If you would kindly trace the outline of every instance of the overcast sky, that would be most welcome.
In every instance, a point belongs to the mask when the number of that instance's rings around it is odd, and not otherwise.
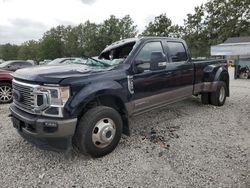
[[[149,1],[141,0],[66,0],[0,0],[0,44],[7,43],[11,43],[20,44],[25,41],[33,39],[37,40],[42,37],[43,33],[52,27],[63,24],[64,25],[77,25],[86,21],[89,20],[93,22],[100,23],[105,19],[106,19],[112,14],[120,18],[128,14],[131,16],[137,26],[139,31],[142,31],[148,23],[154,19],[154,17],[164,13],[172,20],[174,24],[178,24],[183,25],[186,14],[193,13],[194,7],[203,3],[207,2],[207,0],[147,0]]]

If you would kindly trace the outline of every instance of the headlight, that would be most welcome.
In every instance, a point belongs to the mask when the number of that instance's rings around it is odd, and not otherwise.
[[[50,105],[61,107],[63,107],[66,103],[70,96],[70,92],[69,87],[59,87],[57,88],[49,89],[49,95],[50,101]]]
[[[64,87],[56,87],[44,86],[40,86],[36,88],[35,88],[34,92],[35,96],[35,105],[37,110],[42,112],[43,115],[47,116],[62,117],[62,111],[64,106],[68,100],[70,96],[70,89],[68,86]]]

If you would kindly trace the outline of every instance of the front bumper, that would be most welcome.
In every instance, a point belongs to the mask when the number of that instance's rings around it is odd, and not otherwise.
[[[71,145],[71,141],[74,134],[77,122],[77,118],[71,119],[63,119],[47,118],[39,116],[32,115],[20,110],[13,104],[11,104],[10,109],[12,118],[13,126],[18,130],[19,134],[23,137],[28,141],[42,149],[57,150],[67,150]]]

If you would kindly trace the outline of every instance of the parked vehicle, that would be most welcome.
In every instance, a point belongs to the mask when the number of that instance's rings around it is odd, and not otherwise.
[[[34,65],[38,65],[37,64],[35,60],[25,60],[29,62],[34,66]]]
[[[46,65],[51,65],[64,64],[68,64],[75,63],[77,61],[86,61],[86,59],[82,58],[72,57],[68,57],[66,58],[60,58],[54,59],[54,60],[47,63]]]
[[[226,60],[214,60],[192,61],[185,40],[161,37],[141,37],[143,38],[128,39],[117,42],[105,48],[97,59],[90,58],[81,64],[77,64],[49,66],[43,66],[19,70],[14,73],[13,88],[14,103],[10,107],[13,125],[24,138],[41,147],[48,145],[62,149],[72,148],[71,140],[81,153],[97,157],[101,157],[113,151],[119,142],[122,133],[129,135],[129,118],[136,115],[185,99],[193,95],[201,95],[202,103],[220,106],[224,105],[226,98],[229,94],[229,77]]]
[[[247,65],[244,67],[240,68],[239,73],[239,78],[244,79],[248,79],[250,75],[250,70],[248,66]]]
[[[34,65],[30,62],[21,60],[14,60],[10,61],[7,61],[1,64],[0,65],[0,69],[2,69],[10,71],[15,71],[19,69],[25,68],[33,66]]]
[[[44,65],[52,61],[53,60],[46,59],[44,60],[39,62],[39,65]]]
[[[7,103],[13,102],[12,101],[12,80],[13,78],[11,74],[13,72],[9,71],[8,71],[0,69],[0,104]]]

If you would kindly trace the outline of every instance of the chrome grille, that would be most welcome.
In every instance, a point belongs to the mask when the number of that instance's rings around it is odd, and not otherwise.
[[[14,96],[13,98],[13,101],[16,106],[22,109],[31,113],[33,113],[33,112],[35,105],[35,97],[33,92],[34,88],[34,86],[30,84],[28,84],[14,80],[13,80],[12,84],[13,90],[13,95],[15,95],[15,91],[16,92],[20,95],[19,98]]]

